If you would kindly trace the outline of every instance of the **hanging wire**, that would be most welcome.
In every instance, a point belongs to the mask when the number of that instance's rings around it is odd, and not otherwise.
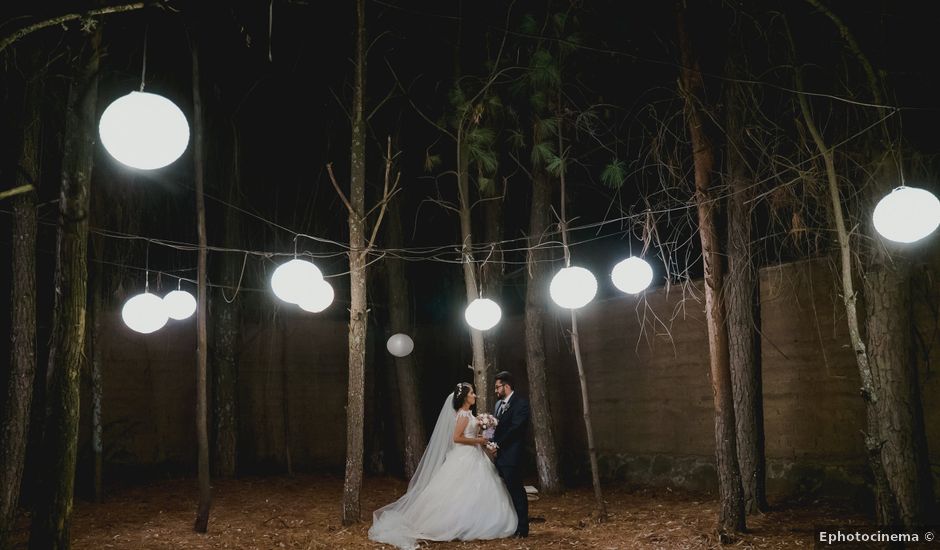
[[[897,144],[896,149],[896,161],[897,163],[900,181],[900,187],[904,187],[906,186],[903,166],[904,162],[902,149],[903,145],[903,115],[898,115],[898,137],[896,141]],[[898,111],[898,109],[894,109],[894,113]]]
[[[246,252],[243,258],[243,263],[240,275],[236,285],[235,291],[230,300],[226,295],[224,286],[221,291],[224,300],[229,304],[233,303],[238,294],[241,287],[243,276],[245,272],[245,268],[247,261],[248,255]]]
[[[269,5],[268,38],[268,56],[269,62],[273,62],[272,40],[273,36],[273,11],[274,1],[270,0]]]
[[[146,72],[147,52],[148,44],[149,24],[145,26],[145,30],[143,40],[142,68],[141,77],[141,82],[139,91],[144,93]]]
[[[149,240],[145,247],[145,293],[149,292]]]
[[[488,254],[480,265],[479,270],[478,280],[480,281],[479,286],[479,298],[483,298],[483,292],[485,272],[485,266],[494,252],[497,245],[494,243],[492,243]]]

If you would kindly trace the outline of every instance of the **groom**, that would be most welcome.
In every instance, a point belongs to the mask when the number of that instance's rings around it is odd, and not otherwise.
[[[498,421],[492,440],[496,445],[495,465],[508,490],[517,514],[518,524],[514,537],[527,537],[529,532],[528,501],[521,477],[523,464],[525,441],[530,412],[528,400],[521,395],[516,395],[513,390],[514,382],[512,374],[506,370],[496,374],[495,391],[499,400],[494,411]]]

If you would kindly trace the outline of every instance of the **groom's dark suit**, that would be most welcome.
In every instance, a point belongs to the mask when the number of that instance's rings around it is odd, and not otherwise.
[[[528,502],[521,476],[523,466],[524,452],[530,413],[529,401],[517,392],[513,392],[506,405],[496,410],[498,422],[492,441],[499,446],[495,460],[495,466],[506,484],[518,518],[517,534],[527,536],[529,531],[528,510]]]

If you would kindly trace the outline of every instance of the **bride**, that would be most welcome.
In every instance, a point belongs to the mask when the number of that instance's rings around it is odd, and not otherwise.
[[[478,435],[477,420],[469,410],[477,400],[471,384],[461,382],[444,403],[428,445],[405,494],[398,500],[375,511],[369,534],[371,540],[393,545],[408,550],[417,549],[417,540],[441,541],[490,539],[508,537],[516,531],[517,519],[509,494],[495,467],[482,448],[488,441]]]

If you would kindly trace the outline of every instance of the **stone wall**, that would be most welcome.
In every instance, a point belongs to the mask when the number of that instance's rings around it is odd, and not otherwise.
[[[612,482],[674,486],[704,491],[715,489],[713,410],[701,286],[649,290],[642,298],[624,296],[596,301],[578,313],[595,432],[604,478]],[[773,497],[865,494],[862,437],[864,415],[857,370],[848,342],[845,318],[829,266],[817,260],[761,270],[761,327],[768,490]],[[327,468],[341,470],[345,461],[346,323],[301,313],[287,317],[281,331],[271,321],[246,327],[239,376],[240,465],[272,471],[284,469],[287,432],[293,464],[299,469]],[[115,315],[106,333],[104,370],[106,446],[110,462],[140,465],[178,464],[188,468],[195,462],[193,322],[182,322],[149,336],[131,334]],[[564,335],[571,321],[565,310],[548,314],[546,338],[551,404],[565,475],[572,482],[587,480],[587,456],[576,367]],[[414,336],[426,420],[431,423],[454,382],[471,379],[468,335],[460,315],[455,314],[452,322],[420,328]],[[383,344],[385,337],[377,332],[371,343],[374,375],[369,382],[377,397],[366,400],[374,434],[366,435],[367,451],[382,460],[379,446],[394,454],[397,403],[395,381]],[[940,385],[927,360],[922,362],[920,382],[934,470],[940,469]],[[520,318],[505,318],[496,330],[500,340],[499,367],[515,372],[525,388],[524,340]],[[922,340],[937,343],[936,290],[930,286],[917,301]]]

